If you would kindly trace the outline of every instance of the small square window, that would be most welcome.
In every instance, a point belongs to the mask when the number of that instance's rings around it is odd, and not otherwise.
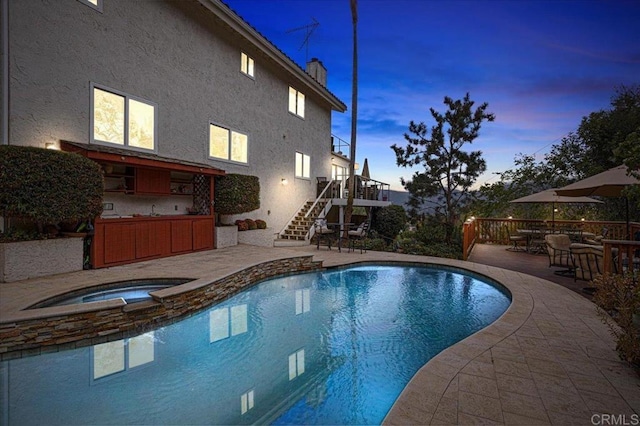
[[[310,156],[296,151],[295,164],[295,176],[301,178],[310,178]]]
[[[247,135],[216,125],[210,123],[209,154],[210,157],[242,163],[248,163],[248,139]]]
[[[79,0],[80,2],[97,10],[101,12],[102,12],[103,8],[103,0]]]
[[[251,77],[254,77],[254,60],[245,53],[241,51],[241,72]]]
[[[289,97],[288,108],[289,112],[297,115],[302,118],[304,118],[305,110],[305,95],[292,87],[289,87]]]

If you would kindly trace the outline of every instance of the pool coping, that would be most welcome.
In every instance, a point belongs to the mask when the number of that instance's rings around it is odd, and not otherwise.
[[[512,301],[506,312],[492,324],[436,355],[414,375],[385,417],[384,424],[449,424],[488,423],[533,424],[572,423],[591,424],[593,415],[602,413],[630,416],[640,414],[640,379],[636,372],[618,358],[613,338],[596,313],[595,305],[570,290],[546,280],[520,273],[494,267],[457,260],[371,251],[363,254],[345,253],[312,247],[268,249],[242,245],[232,248],[185,255],[178,259],[163,259],[109,270],[83,271],[95,277],[122,275],[149,276],[152,268],[155,275],[185,275],[180,269],[193,272],[196,276],[220,279],[269,260],[311,256],[313,262],[322,262],[322,268],[375,262],[412,263],[450,266],[484,276],[499,283],[509,290]],[[7,323],[16,319],[19,303],[15,303],[11,312],[5,313],[0,321],[0,337]],[[79,280],[86,275],[67,274],[60,282],[73,278]],[[23,305],[31,295],[23,291],[18,298]],[[216,264],[217,274],[206,268],[206,264]],[[88,344],[101,343],[105,337],[101,336]],[[12,295],[0,286],[3,297]]]

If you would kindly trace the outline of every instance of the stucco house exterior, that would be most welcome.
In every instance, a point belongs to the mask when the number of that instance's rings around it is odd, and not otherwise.
[[[314,59],[302,69],[220,0],[2,0],[2,144],[57,148],[80,153],[100,163],[105,171],[104,216],[96,221],[97,261],[93,266],[106,266],[214,247],[214,176],[232,173],[259,176],[261,188],[260,208],[243,216],[266,221],[275,233],[282,230],[306,201],[317,197],[317,178],[336,175],[335,165],[345,163],[343,156],[332,156],[331,112],[346,112],[346,105],[326,88],[326,71],[320,61]],[[118,249],[109,254],[111,244],[119,244]],[[123,255],[122,242],[130,245]]]

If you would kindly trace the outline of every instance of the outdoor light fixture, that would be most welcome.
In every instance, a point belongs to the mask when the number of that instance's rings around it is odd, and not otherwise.
[[[58,149],[55,143],[53,142],[46,142],[45,145],[45,149],[56,150]]]
[[[513,219],[513,217],[511,216],[509,216],[508,219]]]
[[[286,178],[282,178],[281,180],[281,184],[283,185],[287,185],[288,184],[288,180]]]

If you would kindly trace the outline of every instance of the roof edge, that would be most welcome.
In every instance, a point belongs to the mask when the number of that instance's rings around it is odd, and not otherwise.
[[[322,98],[330,104],[332,109],[339,112],[344,112],[348,109],[345,103],[323,86],[257,30],[226,4],[220,0],[198,0],[198,2],[215,14],[234,30],[244,37],[251,43],[259,49],[266,53],[279,65],[301,80],[311,88]]]

